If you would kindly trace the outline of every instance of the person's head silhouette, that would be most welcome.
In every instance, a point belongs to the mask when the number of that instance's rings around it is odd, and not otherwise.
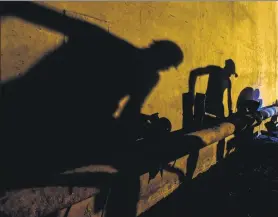
[[[258,89],[254,89],[253,94],[253,98],[251,99],[255,100],[259,100],[260,96],[260,90]]]
[[[170,68],[171,67],[176,67],[176,68],[180,65],[183,60],[183,53],[180,47],[175,43],[171,41],[167,40],[160,40],[156,41],[154,40],[150,45],[149,47],[144,50],[148,53],[147,58],[149,58],[149,60],[148,60],[154,69],[160,71],[166,70]]]
[[[230,75],[235,75],[235,77],[238,77],[238,74],[236,73],[236,69],[234,61],[232,59],[228,59],[224,61],[226,62],[225,63],[224,70],[228,77],[232,76]]]

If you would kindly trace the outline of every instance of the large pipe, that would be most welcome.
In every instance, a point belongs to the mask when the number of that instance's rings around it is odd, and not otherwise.
[[[236,115],[232,118],[227,119],[227,121],[222,123],[215,127],[209,129],[205,129],[190,133],[173,133],[165,142],[168,146],[171,145],[171,149],[167,149],[167,155],[171,155],[170,151],[174,153],[176,148],[180,155],[184,157],[180,158],[176,156],[179,162],[179,166],[172,169],[173,175],[169,172],[163,175],[154,176],[151,185],[147,180],[151,176],[146,174],[150,173],[150,161],[148,161],[146,156],[153,146],[156,147],[155,153],[152,157],[153,161],[161,157],[161,152],[156,144],[149,144],[147,148],[143,150],[145,154],[144,159],[140,162],[141,164],[146,160],[149,162],[145,165],[147,173],[141,175],[141,184],[140,197],[137,203],[137,216],[148,209],[153,206],[167,195],[171,194],[183,181],[177,179],[178,175],[174,173],[179,171],[193,177],[192,172],[195,173],[195,171],[191,171],[188,165],[191,160],[187,160],[187,164],[182,164],[181,162],[185,161],[185,156],[188,154],[184,151],[189,147],[193,146],[197,149],[201,148],[199,143],[202,143],[208,146],[224,139],[234,134],[238,131],[241,131],[249,127],[251,128],[259,125],[262,121],[278,114],[278,106],[269,106],[262,109],[255,114]],[[213,152],[205,151],[200,154],[197,158],[196,165],[197,167],[197,162],[206,162],[206,164],[202,163],[198,166],[206,170],[210,168],[212,164],[207,164],[209,158],[213,159]],[[76,203],[75,209],[79,211],[82,204],[78,205]],[[152,192],[148,192],[148,189],[153,189],[158,188]],[[257,119],[261,116],[261,121]],[[180,142],[181,140],[182,144],[175,144]],[[151,198],[157,198],[154,200]]]
[[[278,114],[278,105],[274,106],[266,107],[260,110],[261,113],[264,119],[271,118],[269,117],[277,116]]]
[[[6,203],[0,206],[0,212],[4,211],[9,214],[14,213],[18,214],[17,216],[39,217],[39,213],[52,212],[56,210],[83,200],[89,197],[95,198],[98,190],[95,186],[88,188],[74,188],[73,190],[74,194],[69,193],[66,188],[47,186],[41,186],[41,188],[31,189],[23,189],[22,191],[8,192],[7,193]],[[182,181],[177,181],[177,174],[169,172],[162,176],[164,177],[157,176],[153,179],[151,184],[149,184],[149,179],[150,165],[155,163],[155,161],[163,160],[161,144],[147,144],[147,148],[140,146],[140,150],[144,149],[144,155],[137,156],[132,156],[134,161],[127,161],[127,163],[135,167],[140,164],[144,169],[143,173],[140,177],[141,183],[140,192],[143,196],[138,200],[138,212],[142,212],[148,209],[164,198],[163,193],[157,196],[160,191],[166,193],[166,187],[169,195],[169,185],[173,192]],[[170,146],[166,153],[167,156],[172,154],[169,152],[179,152],[179,156],[176,155],[174,160],[179,158],[183,161],[180,157],[187,156],[186,149],[191,144],[197,148],[200,148],[197,143],[201,141],[206,146],[222,140],[238,131],[244,130],[247,127],[253,127],[259,124],[255,115],[248,114],[246,115],[236,115],[233,117],[215,127],[190,133],[182,133],[182,135],[173,133],[167,140],[163,142]],[[271,106],[260,109],[258,113],[262,118],[262,120],[278,115],[278,106]],[[51,205],[45,206],[43,202],[39,202],[32,204],[25,203],[23,208],[21,203],[15,208],[10,205],[27,198],[32,198],[36,201],[44,201],[44,197],[52,198]],[[29,210],[29,206],[35,207],[38,212],[31,215],[26,211],[25,215],[22,210]],[[199,156],[204,160],[199,162],[207,162],[203,159],[209,158],[212,158],[211,152]],[[114,171],[113,174],[109,174],[105,176],[108,183],[114,180]],[[210,168],[211,164],[203,164],[198,166],[206,170]],[[179,171],[184,172],[187,165],[183,165],[178,169],[172,171]],[[100,171],[100,166],[93,164],[92,168],[97,171]],[[182,143],[182,146],[176,145],[181,139]],[[86,182],[97,181],[94,176],[93,180],[88,180]],[[153,155],[149,154],[150,150],[154,150]],[[105,182],[103,176],[100,181]],[[60,202],[60,198],[64,198],[63,202]],[[151,198],[157,198],[154,200],[148,200]],[[157,189],[151,191],[148,189]],[[70,180],[68,176],[66,180]],[[39,194],[43,191],[43,195]],[[79,210],[83,211],[79,206]],[[169,157],[167,162],[170,162]],[[177,137],[179,141],[175,140]],[[139,151],[136,149],[135,153]],[[88,170],[89,166],[85,168]],[[33,202],[31,199],[29,203]]]
[[[254,127],[260,124],[260,120],[258,120],[258,116],[260,116],[262,121],[274,116],[278,115],[278,105],[273,105],[275,106],[270,106],[262,108],[255,114],[237,115],[231,118],[228,118],[226,122],[223,122],[219,124],[219,125],[212,128],[207,129],[203,129],[195,132],[184,134],[184,136],[196,136],[202,139],[205,145],[209,145],[215,142],[220,141],[233,134],[242,131],[247,128]]]

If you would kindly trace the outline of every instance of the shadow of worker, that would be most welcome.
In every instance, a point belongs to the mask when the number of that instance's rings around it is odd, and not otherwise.
[[[9,2],[1,3],[1,16],[15,16],[35,24],[40,25],[68,36],[68,41],[48,53],[44,56],[21,76],[1,83],[2,92],[1,101],[1,124],[5,125],[3,134],[5,143],[7,147],[17,148],[20,156],[24,153],[37,150],[45,156],[51,156],[54,162],[55,156],[59,159],[63,153],[67,153],[67,159],[93,159],[93,152],[99,157],[98,150],[116,150],[124,143],[116,142],[122,139],[127,140],[127,135],[132,135],[136,132],[138,119],[142,105],[148,95],[159,81],[159,72],[164,71],[173,66],[177,67],[183,60],[183,52],[177,44],[168,40],[153,41],[148,47],[142,48],[137,47],[94,24],[66,16],[53,9],[31,2]],[[119,105],[120,100],[129,95],[129,100],[117,122],[113,116]],[[41,161],[42,155],[38,154],[37,160]],[[32,160],[37,155],[32,154]]]
[[[196,81],[197,77],[200,76],[209,75],[207,89],[205,95],[205,112],[211,115],[216,117],[216,119],[208,119],[206,125],[211,126],[220,121],[225,117],[223,101],[225,90],[227,90],[227,94],[229,115],[233,114],[232,113],[232,101],[231,92],[232,86],[230,77],[234,74],[237,78],[235,63],[231,58],[225,61],[224,69],[220,66],[210,65],[203,68],[199,68],[195,69],[190,72],[189,83],[189,93],[191,94],[193,106],[194,102],[194,97]],[[216,122],[212,120],[217,120]]]
[[[194,96],[195,90],[196,80],[198,76],[209,75],[207,89],[205,95],[204,110],[205,114],[201,114],[204,116],[204,122],[202,127],[212,127],[220,123],[225,118],[223,101],[225,91],[227,90],[228,97],[227,95],[228,102],[227,103],[228,105],[229,117],[232,113],[232,101],[231,92],[232,86],[230,77],[233,75],[237,76],[235,64],[232,59],[225,60],[225,64],[224,68],[219,66],[211,65],[203,68],[199,68],[195,69],[190,72],[189,83],[189,92],[192,98],[192,107],[194,103]],[[225,144],[225,140],[223,140],[218,142],[217,147],[217,162],[222,161],[224,154]]]

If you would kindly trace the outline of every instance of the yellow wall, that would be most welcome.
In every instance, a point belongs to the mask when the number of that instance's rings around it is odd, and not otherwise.
[[[45,3],[61,10],[65,9],[69,15],[81,18],[101,26],[139,47],[148,45],[154,39],[168,39],[177,42],[184,51],[184,61],[178,69],[163,73],[160,82],[146,102],[142,111],[148,114],[159,112],[161,116],[167,116],[174,125],[174,129],[179,129],[182,125],[182,105],[181,94],[188,91],[188,80],[189,72],[195,68],[211,64],[223,66],[225,59],[232,58],[235,62],[239,78],[232,78],[232,91],[233,105],[235,106],[237,98],[241,90],[248,86],[260,89],[264,105],[272,103],[278,96],[277,53],[277,2],[127,2],[49,2]],[[1,24],[1,69],[2,79],[6,79],[25,71],[48,51],[59,45],[63,39],[62,35],[14,18],[6,18]],[[207,77],[198,79],[196,91],[205,93]]]

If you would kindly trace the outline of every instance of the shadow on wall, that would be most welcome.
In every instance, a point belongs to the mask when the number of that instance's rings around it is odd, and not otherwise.
[[[229,116],[233,114],[232,107],[232,83],[230,77],[233,75],[238,78],[238,74],[236,72],[236,65],[232,59],[227,59],[223,68],[219,66],[211,65],[201,68],[196,68],[190,72],[189,81],[189,92],[183,95],[183,127],[185,131],[194,131],[199,129],[204,128],[212,127],[218,124],[225,119],[224,108],[223,102],[225,90],[227,90],[228,108]],[[195,94],[195,88],[197,77],[205,75],[209,75],[206,93],[205,94],[197,93]],[[218,162],[222,160],[224,156],[225,140],[223,140],[218,142],[217,149],[217,160]],[[194,107],[194,113],[193,110],[193,105]]]
[[[122,170],[117,179],[121,184],[125,183],[131,186],[119,187],[121,194],[128,194],[121,202],[131,203],[130,209],[125,216],[134,216],[135,208],[140,188],[138,174],[134,175],[129,169],[134,159],[140,160],[142,155],[137,158],[130,153],[134,147],[133,142],[139,127],[138,122],[142,105],[147,97],[159,80],[159,71],[164,71],[171,67],[178,67],[183,59],[183,54],[179,46],[173,42],[168,40],[153,41],[147,48],[139,48],[93,24],[68,17],[54,10],[29,2],[5,2],[0,5],[0,17],[14,16],[59,32],[68,36],[69,40],[58,48],[48,53],[37,63],[21,76],[11,80],[1,82],[1,140],[2,147],[0,165],[5,177],[4,183],[10,183],[7,177],[14,177],[26,177],[34,181],[39,179],[47,181],[48,173],[59,172],[69,169],[90,164],[109,164]],[[113,115],[117,109],[120,100],[125,96],[129,96],[129,100],[119,118],[115,119]],[[18,187],[25,184],[21,179],[21,183],[13,183]],[[86,177],[87,181],[97,180],[90,178]],[[73,179],[69,181],[74,186]],[[137,172],[136,168],[130,169]],[[51,185],[57,185],[56,181]],[[89,186],[94,185],[90,181]],[[40,186],[45,186],[42,182]]]
[[[223,101],[224,95],[225,90],[227,89],[227,94],[229,115],[233,114],[232,113],[232,85],[230,77],[233,75],[237,76],[235,63],[231,58],[225,61],[225,67],[223,68],[219,66],[211,65],[201,68],[194,69],[190,72],[189,81],[189,93],[184,98],[186,102],[183,103],[185,109],[184,116],[192,117],[194,120],[194,129],[198,128],[212,126],[216,124],[225,118]],[[206,93],[204,94],[197,93],[195,98],[195,88],[197,77],[205,75],[209,75]],[[184,124],[184,128],[193,127],[191,126],[185,126],[188,125],[193,125],[191,124],[187,124],[185,119]],[[194,105],[194,114],[187,114],[192,111]]]
[[[209,75],[206,93],[205,104],[205,110],[206,112],[214,115],[219,118],[224,118],[224,107],[223,103],[224,93],[227,88],[228,96],[228,106],[229,114],[232,113],[232,99],[231,95],[232,85],[230,78],[234,74],[237,78],[235,63],[231,58],[225,61],[224,69],[223,67],[210,65],[203,68],[199,68],[195,69],[190,72],[189,85],[189,89],[190,93],[194,94],[196,79],[198,76]]]
[[[57,31],[69,36],[68,42],[50,52],[20,77],[1,83],[2,92],[1,101],[1,123],[4,127],[3,138],[7,146],[18,150],[18,154],[27,149],[41,152],[39,158],[48,153],[47,149],[57,153],[64,154],[66,149],[67,158],[76,156],[79,150],[89,153],[99,148],[119,149],[119,143],[115,142],[123,139],[130,141],[138,129],[137,122],[143,102],[159,80],[159,71],[166,70],[173,66],[177,67],[183,61],[183,53],[177,44],[169,40],[153,41],[148,48],[138,48],[95,25],[79,20],[67,17],[57,12],[33,3],[2,3],[1,16],[15,16]],[[129,96],[129,100],[117,121],[113,116],[118,107],[119,102],[124,96]],[[70,156],[70,152],[74,152],[74,156]],[[74,148],[78,143],[78,149]]]

